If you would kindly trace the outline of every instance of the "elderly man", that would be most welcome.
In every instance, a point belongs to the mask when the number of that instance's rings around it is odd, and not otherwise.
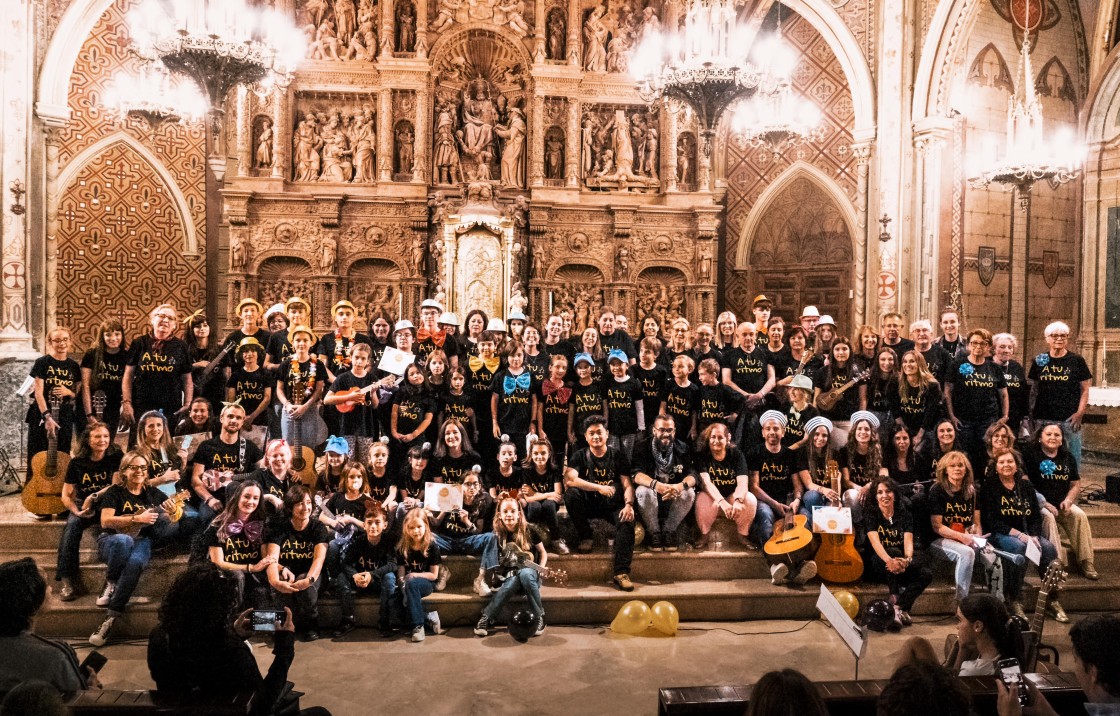
[[[1057,321],[1048,325],[1043,332],[1050,350],[1035,357],[1031,364],[1028,377],[1031,386],[1030,405],[1030,415],[1036,429],[1047,424],[1061,424],[1065,444],[1080,465],[1082,444],[1082,420],[1087,407],[1089,390],[1093,376],[1082,356],[1068,349],[1070,342],[1070,328],[1065,322]]]
[[[632,464],[636,501],[644,522],[652,551],[676,551],[679,543],[677,536],[678,528],[692,509],[695,500],[697,479],[687,444],[676,439],[675,421],[663,413],[654,420],[652,438],[639,441],[634,447]]]
[[[915,345],[915,349],[922,354],[932,375],[937,379],[939,383],[944,384],[947,371],[954,358],[934,342],[932,325],[928,319],[920,319],[910,324],[910,337]]]
[[[736,442],[741,441],[744,435],[749,432],[749,444],[753,444],[758,435],[755,425],[755,420],[765,407],[765,399],[776,384],[775,368],[770,362],[767,349],[757,344],[757,330],[754,323],[744,322],[739,325],[735,332],[740,346],[728,352],[724,358],[722,372],[722,381],[743,397],[745,402],[741,417],[740,427],[736,432]]]

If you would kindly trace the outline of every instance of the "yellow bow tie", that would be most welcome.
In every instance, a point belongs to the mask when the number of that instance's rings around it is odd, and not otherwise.
[[[479,372],[484,366],[490,373],[496,373],[500,367],[500,358],[496,357],[485,359],[475,356],[470,356],[469,362],[470,369],[474,372]]]

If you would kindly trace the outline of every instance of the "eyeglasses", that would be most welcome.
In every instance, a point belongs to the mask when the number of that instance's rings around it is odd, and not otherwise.
[[[1057,340],[1064,340],[1068,339],[1069,334],[1061,333],[1055,333],[1050,335],[1051,338]]]
[[[659,428],[654,427],[654,432],[661,433],[671,433],[675,431],[675,427]]]
[[[969,345],[972,346],[983,346],[988,345],[988,341],[977,341],[973,340],[975,341],[969,341]]]
[[[157,314],[153,317],[158,321],[165,322],[173,322],[176,320],[176,316],[172,315],[164,314]]]
[[[50,344],[65,344],[70,342],[70,338],[66,337],[67,338],[62,338],[50,339]]]
[[[121,470],[128,472],[140,471],[144,471],[148,469],[148,467],[146,463],[142,464],[135,464],[124,466]]]

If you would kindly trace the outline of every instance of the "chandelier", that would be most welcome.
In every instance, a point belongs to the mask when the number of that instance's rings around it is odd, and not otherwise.
[[[206,102],[192,83],[173,83],[167,69],[159,63],[143,63],[138,77],[123,72],[118,74],[107,89],[104,100],[105,105],[115,110],[123,118],[135,118],[145,121],[152,130],[164,122],[184,122],[193,121],[206,113]]]
[[[760,85],[760,72],[748,61],[746,55],[751,32],[744,24],[738,22],[732,0],[689,0],[683,28],[649,32],[642,39],[631,59],[630,66],[637,78],[639,95],[646,102],[664,101],[672,108],[673,104],[688,108],[696,114],[705,156],[709,156],[716,125],[727,108],[734,102]]]
[[[233,87],[247,85],[264,94],[274,86],[286,87],[306,49],[306,38],[283,13],[263,7],[261,0],[143,0],[127,17],[135,51],[144,59],[165,66],[172,74],[185,76],[194,82],[207,102],[215,151],[220,151],[221,117],[226,96]]]
[[[744,144],[769,150],[776,156],[793,146],[819,141],[824,133],[819,127],[821,113],[813,103],[797,95],[792,88],[792,75],[798,57],[781,41],[780,23],[778,33],[760,42],[755,49],[755,60],[762,72],[757,92],[750,99],[740,101],[733,112],[731,130]]]
[[[1023,203],[1036,182],[1046,180],[1057,185],[1067,183],[1078,176],[1085,151],[1070,130],[1065,130],[1048,137],[1045,132],[1041,104],[1035,88],[1030,60],[1030,42],[1023,39],[1017,74],[1018,87],[1008,103],[1006,153],[998,158],[993,142],[988,142],[982,147],[976,167],[970,174],[969,182],[971,186],[981,188],[996,183],[1019,190]],[[1031,8],[1031,3],[1026,3],[1027,13]]]

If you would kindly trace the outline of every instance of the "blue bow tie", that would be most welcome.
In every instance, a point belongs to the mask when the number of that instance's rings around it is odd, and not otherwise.
[[[518,388],[528,390],[531,385],[531,375],[526,371],[515,378],[511,376],[505,376],[503,383],[503,389],[506,395],[512,394]]]

